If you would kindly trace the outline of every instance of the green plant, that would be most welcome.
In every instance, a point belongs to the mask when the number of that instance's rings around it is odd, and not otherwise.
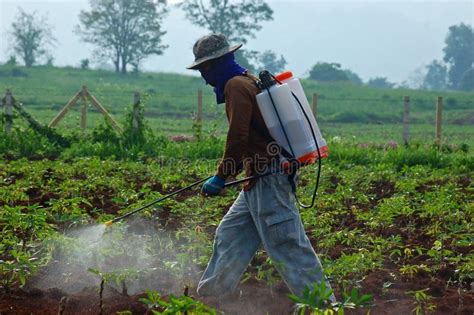
[[[168,300],[163,299],[159,293],[155,291],[147,290],[147,295],[145,298],[141,298],[140,301],[146,305],[149,310],[154,314],[173,315],[181,315],[186,314],[193,315],[212,315],[217,314],[215,310],[192,298],[188,296],[184,295],[179,297],[175,297],[174,295],[169,295]],[[161,310],[154,310],[159,309]]]
[[[359,295],[359,292],[357,288],[353,287],[350,293],[344,292],[343,290],[342,294],[344,301],[339,305],[339,309],[353,309],[359,307],[361,308],[370,306],[373,298],[371,294],[369,294]]]
[[[412,278],[418,273],[419,269],[420,268],[416,265],[403,265],[399,270],[401,274],[407,276],[408,278]]]
[[[99,296],[99,305],[100,313],[98,314],[102,315],[104,311],[103,306],[103,295],[105,284],[107,280],[107,275],[102,273],[98,270],[91,268],[89,268],[88,271],[93,273],[99,276],[101,280],[100,285],[98,290]]]
[[[411,312],[417,315],[424,315],[428,314],[436,309],[436,305],[432,303],[431,302],[433,298],[433,297],[426,292],[430,289],[425,289],[407,292],[406,294],[411,295],[414,297],[415,301],[414,303],[415,307]]]
[[[448,257],[452,255],[452,251],[448,250],[443,247],[443,243],[439,240],[435,240],[433,247],[427,251],[428,256],[432,259],[436,266],[436,268],[441,269],[445,261]]]
[[[343,315],[345,309],[353,309],[359,307],[368,307],[372,300],[372,295],[367,294],[360,296],[357,288],[353,287],[350,293],[342,292],[344,302],[332,302],[331,299],[334,290],[327,288],[325,281],[319,284],[315,283],[311,291],[307,285],[303,292],[303,296],[300,297],[290,293],[289,298],[296,303],[298,314],[303,315],[308,311],[313,315],[325,315],[334,314]]]
[[[192,117],[192,131],[194,136],[196,140],[200,141],[202,138],[202,118],[198,116],[199,115],[194,113]]]
[[[277,284],[281,282],[281,279],[279,275],[277,270],[277,266],[281,269],[286,268],[282,263],[274,262],[271,258],[267,257],[264,263],[257,266],[257,270],[256,279],[260,281],[264,281],[271,291],[272,292],[273,287]]]
[[[6,205],[2,207],[2,215],[0,219],[0,230],[2,233],[2,239],[0,243],[0,249],[2,249],[2,256],[3,260],[0,261],[0,282],[7,291],[15,285],[25,286],[27,280],[45,261],[37,257],[37,240],[43,240],[53,234],[53,230],[47,222],[47,215],[45,211],[37,205],[24,206],[8,206]]]
[[[8,292],[16,285],[24,286],[29,276],[31,276],[38,269],[39,265],[32,256],[28,253],[20,250],[15,250],[13,249],[8,252],[9,258],[4,261],[0,259],[0,275],[2,275],[0,282],[3,288]]]
[[[130,269],[126,268],[121,270],[117,270],[110,272],[102,272],[96,269],[92,268],[88,268],[88,271],[95,274],[99,276],[101,280],[99,288],[99,306],[102,314],[103,310],[103,294],[105,286],[108,283],[115,282],[116,286],[121,286],[122,290],[122,294],[126,295],[128,294],[127,289],[127,285],[126,281],[133,278],[137,278],[140,271],[138,270]]]
[[[287,295],[291,300],[296,303],[299,314],[305,314],[305,310],[309,310],[315,314],[324,314],[324,312],[332,307],[330,298],[333,294],[333,290],[327,287],[325,282],[321,282],[321,284],[314,283],[311,290],[307,285],[303,292],[302,298],[294,294]]]
[[[156,291],[150,290],[146,290],[146,297],[138,299],[146,305],[148,310],[156,309],[156,308],[160,307],[161,297],[161,295]]]

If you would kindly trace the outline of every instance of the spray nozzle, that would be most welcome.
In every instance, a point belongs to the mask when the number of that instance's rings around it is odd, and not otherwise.
[[[107,227],[109,227],[113,224],[113,220],[111,220],[106,222],[103,224]]]
[[[260,84],[260,88],[263,89],[267,89],[276,84],[276,81],[268,70],[264,70],[259,73]]]

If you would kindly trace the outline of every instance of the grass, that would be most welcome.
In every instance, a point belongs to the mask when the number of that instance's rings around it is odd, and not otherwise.
[[[203,84],[203,80],[198,77],[167,73],[145,73],[121,75],[106,71],[84,70],[69,67],[59,68],[42,66],[30,68],[0,66],[0,90],[12,89],[14,95],[36,119],[45,124],[49,123],[56,114],[83,85],[87,85],[89,90],[109,111],[119,121],[123,121],[127,108],[131,105],[134,91],[140,92],[145,106],[145,115],[153,131],[165,134],[182,134],[191,133],[192,122],[191,118],[197,107],[197,89],[203,89],[204,131],[209,132],[214,129],[218,134],[224,135],[227,127],[223,107],[215,104],[214,96],[211,89]],[[348,83],[325,83],[308,80],[302,80],[308,98],[314,93],[319,93],[318,110],[318,121],[325,137],[341,136],[345,138],[355,136],[358,142],[386,143],[392,139],[400,143],[402,131],[401,120],[403,108],[403,97],[408,94],[411,98],[411,122],[412,140],[433,142],[436,101],[438,94],[444,95],[443,134],[446,143],[474,145],[474,93],[445,91],[441,92],[432,92],[403,89],[378,89],[362,86],[354,86]],[[57,127],[60,132],[68,132],[72,129],[79,129],[79,106],[75,106],[65,117]],[[104,119],[94,108],[90,108],[87,127],[91,129]]]

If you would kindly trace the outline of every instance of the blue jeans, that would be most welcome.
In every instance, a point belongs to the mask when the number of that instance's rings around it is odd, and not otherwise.
[[[232,292],[237,286],[242,275],[251,261],[257,250],[262,244],[280,274],[292,292],[300,297],[305,286],[311,287],[316,282],[326,281],[327,287],[331,288],[324,275],[322,266],[305,233],[287,175],[283,174],[273,174],[259,179],[253,188],[249,191],[242,191],[217,228],[213,248],[213,253],[206,269],[198,285],[198,294],[218,296]]]

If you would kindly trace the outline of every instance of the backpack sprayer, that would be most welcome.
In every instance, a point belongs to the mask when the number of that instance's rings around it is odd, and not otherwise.
[[[296,169],[312,164],[318,161],[318,170],[316,182],[310,205],[305,205],[300,202],[296,195],[296,186],[294,182],[295,171],[289,178],[296,199],[299,205],[303,208],[311,208],[314,204],[319,183],[321,168],[321,158],[328,157],[328,149],[326,141],[323,139],[315,118],[311,110],[302,86],[299,80],[293,77],[292,72],[284,72],[275,76],[265,70],[259,73],[260,82],[259,86],[263,91],[256,96],[258,105],[270,134],[280,146],[281,152],[282,167],[285,168],[289,165],[296,166]]]
[[[315,118],[311,111],[301,83],[291,72],[284,72],[274,76],[264,69],[259,75],[258,87],[263,91],[256,96],[256,98],[260,111],[270,134],[280,147],[281,169],[274,171],[252,176],[226,183],[224,187],[232,186],[250,180],[259,178],[283,171],[292,170],[293,174],[289,178],[299,205],[304,208],[311,208],[314,204],[320,179],[321,165],[321,159],[328,156],[327,142],[323,139]],[[316,182],[310,205],[303,205],[296,196],[296,190],[293,178],[298,168],[312,164],[318,161],[318,170]],[[209,176],[151,202],[139,208],[104,223],[109,226],[153,205],[200,184],[213,177]]]

